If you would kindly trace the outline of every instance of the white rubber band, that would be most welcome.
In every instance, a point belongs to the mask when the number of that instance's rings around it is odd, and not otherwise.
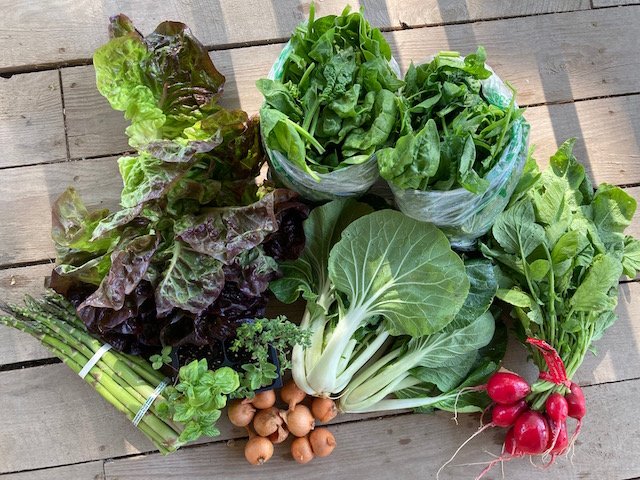
[[[113,347],[108,343],[101,346],[99,350],[95,352],[95,353],[89,360],[81,370],[78,374],[80,377],[84,379],[92,368],[93,368],[106,352],[110,350]]]
[[[156,388],[154,391],[141,407],[132,421],[135,426],[139,426],[138,425],[153,403],[157,397],[161,394],[163,390],[167,387],[170,380],[166,377]]]

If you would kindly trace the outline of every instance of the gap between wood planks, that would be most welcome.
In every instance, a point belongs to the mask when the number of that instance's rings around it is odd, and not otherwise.
[[[381,32],[390,32],[456,25],[487,23],[510,19],[528,18],[586,11],[585,9],[573,9],[556,12],[544,12],[521,15],[488,17],[480,19],[463,20],[446,22],[436,22],[412,25],[409,25],[401,21],[400,25],[396,26],[378,27]],[[0,71],[0,78],[10,78],[16,74],[30,73],[34,72],[59,69],[67,67],[86,66],[92,64],[92,58],[80,58],[71,60],[20,66]],[[238,42],[224,43],[216,45],[205,45],[208,51],[220,51],[285,43],[290,37],[274,37],[263,40],[257,40],[245,42]],[[628,6],[638,6],[638,3],[627,3],[619,5],[610,5],[598,7],[593,7],[593,0],[591,0],[591,8],[586,10],[603,10]]]
[[[69,161],[70,159],[69,134],[68,136],[67,118],[66,116],[65,101],[64,90],[62,78],[62,70],[58,68],[58,76],[60,92],[61,103],[63,122],[64,133],[66,150],[66,160]]]

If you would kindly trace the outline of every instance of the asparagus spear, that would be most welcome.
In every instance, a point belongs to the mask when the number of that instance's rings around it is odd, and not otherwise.
[[[19,329],[37,338],[54,354],[77,374],[103,344],[90,336],[77,316],[73,307],[62,297],[53,293],[48,293],[43,301],[37,301],[28,297],[25,308],[0,303],[0,308],[11,316],[0,316],[0,323]],[[100,360],[89,372],[85,379],[101,396],[132,420],[164,377],[152,369],[148,363],[141,359],[111,350],[104,354]],[[178,439],[183,429],[171,422],[161,419],[152,406],[137,427],[154,443],[161,453],[166,454],[176,450],[181,444]]]

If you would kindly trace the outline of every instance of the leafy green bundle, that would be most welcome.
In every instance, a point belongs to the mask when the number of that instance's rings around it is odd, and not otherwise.
[[[150,35],[144,38],[123,15],[112,18],[111,29],[114,38],[96,52],[94,61],[100,92],[133,123],[127,130],[132,145],[139,149],[138,155],[121,157],[118,162],[124,185],[120,210],[111,214],[106,210],[88,211],[75,191],[67,190],[54,205],[52,234],[58,255],[51,286],[74,300],[87,327],[120,350],[139,353],[165,345],[207,345],[232,335],[238,323],[264,315],[268,282],[277,276],[277,260],[296,258],[305,244],[301,223],[308,209],[297,201],[295,193],[283,189],[258,191],[255,179],[264,160],[260,144],[258,122],[240,110],[226,110],[216,103],[225,78],[217,72],[206,51],[183,24],[164,22]]]
[[[310,346],[294,346],[292,357],[292,371],[295,383],[309,394],[318,395],[338,394],[346,389],[347,398],[340,405],[348,411],[366,411],[383,407],[379,402],[388,394],[403,390],[409,395],[416,395],[416,389],[409,393],[405,389],[422,385],[420,405],[435,404],[450,397],[435,399],[434,383],[444,387],[447,376],[447,391],[462,382],[475,363],[477,350],[491,340],[494,327],[493,317],[487,311],[495,290],[492,272],[487,263],[469,266],[474,278],[474,289],[483,299],[461,310],[467,297],[471,303],[477,295],[469,295],[470,278],[461,259],[452,251],[445,235],[432,225],[416,221],[398,212],[387,210],[372,212],[367,205],[350,200],[337,200],[314,209],[304,225],[307,241],[305,249],[298,260],[283,263],[283,278],[273,281],[270,288],[282,302],[291,303],[301,295],[308,301],[300,328],[311,332]],[[431,368],[457,365],[437,381],[427,379]],[[421,380],[415,381],[418,367],[423,367]],[[366,365],[364,372],[357,373]]]
[[[518,331],[523,340],[529,337],[545,341],[558,352],[566,368],[567,377],[571,379],[591,347],[615,321],[619,278],[623,273],[633,278],[640,269],[640,241],[624,234],[636,210],[636,201],[621,188],[605,184],[594,190],[583,166],[577,161],[572,152],[575,138],[565,142],[550,160],[550,168],[541,173],[533,159],[528,160],[525,171],[508,207],[497,219],[486,243],[481,245],[482,254],[497,261],[500,287],[496,296],[513,306],[512,314],[517,321]],[[532,408],[540,409],[552,391],[566,387],[540,379],[533,387]],[[547,371],[546,359],[536,348],[530,347],[536,364],[542,373]]]
[[[493,73],[485,67],[486,53],[480,46],[476,53],[461,58],[457,52],[441,52],[430,62],[415,67],[412,63],[405,77],[405,85],[400,98],[400,137],[394,146],[378,151],[377,158],[381,176],[400,189],[427,190],[448,190],[463,188],[476,194],[485,192],[489,187],[488,172],[495,166],[510,138],[509,133],[513,125],[522,116],[522,110],[515,108],[513,93],[509,105],[492,104],[483,91],[482,80],[488,79]]]
[[[267,147],[284,154],[290,163],[317,179],[317,173],[326,173],[349,165],[360,164],[368,160],[375,151],[388,143],[396,126],[398,115],[395,92],[404,84],[390,66],[391,54],[390,47],[378,29],[373,29],[360,12],[351,13],[349,6],[338,16],[332,15],[315,19],[313,3],[308,21],[296,29],[283,53],[286,57],[273,79],[259,79],[256,85],[266,99],[261,111],[262,133]]]

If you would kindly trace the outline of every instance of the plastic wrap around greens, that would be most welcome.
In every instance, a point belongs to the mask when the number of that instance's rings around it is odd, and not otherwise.
[[[308,22],[298,26],[273,67],[268,78],[259,80],[256,85],[266,99],[261,111],[261,131],[273,171],[283,184],[311,199],[326,199],[356,195],[364,192],[379,178],[374,152],[390,143],[397,125],[398,113],[395,93],[404,83],[398,78],[399,70],[392,57],[390,47],[378,29],[373,29],[360,12],[351,13],[348,7],[338,16],[327,16],[315,19],[313,4]]]
[[[144,38],[123,15],[112,18],[111,31],[114,38],[96,52],[94,60],[100,92],[132,122],[127,132],[138,153],[118,160],[123,182],[120,210],[110,214],[107,210],[88,211],[74,189],[69,189],[54,204],[52,235],[56,246],[57,260],[50,285],[73,301],[87,327],[120,350],[138,353],[164,345],[205,345],[232,335],[239,323],[264,315],[268,283],[278,275],[278,261],[296,258],[305,246],[302,223],[309,210],[296,200],[297,194],[285,189],[259,191],[254,180],[265,160],[260,145],[257,118],[249,119],[244,111],[224,109],[215,103],[225,81],[210,61],[208,53],[183,24],[164,22],[150,35]]]
[[[436,224],[448,235],[453,245],[462,248],[469,248],[477,237],[487,232],[495,218],[504,208],[518,180],[526,157],[529,128],[516,104],[514,94],[485,64],[485,51],[480,47],[476,53],[463,58],[454,52],[441,52],[430,61],[417,66],[411,65],[405,77],[406,85],[402,92],[400,137],[394,147],[381,150],[377,155],[381,176],[387,180],[394,194],[398,207],[410,217]]]

